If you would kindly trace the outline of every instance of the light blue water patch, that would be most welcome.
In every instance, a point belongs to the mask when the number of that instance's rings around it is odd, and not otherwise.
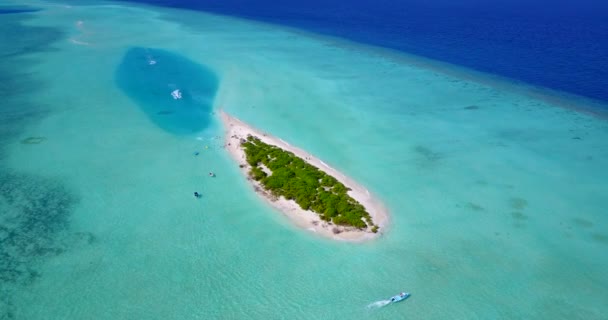
[[[152,121],[162,129],[175,134],[189,134],[199,132],[209,125],[213,101],[217,91],[219,80],[215,73],[205,66],[198,64],[185,57],[165,50],[135,47],[128,50],[119,66],[116,72],[116,81],[118,85],[130,98],[134,100]]]

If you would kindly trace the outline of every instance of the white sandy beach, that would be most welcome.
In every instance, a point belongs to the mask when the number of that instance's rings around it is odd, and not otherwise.
[[[387,211],[383,205],[370,194],[368,190],[351,179],[312,155],[299,148],[292,146],[283,140],[269,135],[256,129],[229,115],[223,111],[219,111],[220,117],[226,129],[225,138],[225,146],[229,153],[240,165],[243,173],[253,185],[257,193],[263,197],[270,204],[284,214],[298,226],[306,229],[322,236],[338,240],[355,241],[361,241],[375,238],[384,232],[388,221]],[[367,230],[359,230],[354,228],[338,226],[324,221],[315,213],[309,210],[303,210],[294,200],[288,200],[283,197],[277,198],[264,191],[263,187],[257,182],[249,177],[248,173],[251,167],[245,160],[245,152],[240,146],[241,139],[246,139],[248,135],[255,136],[265,143],[276,146],[293,153],[307,162],[334,177],[346,186],[351,189],[348,193],[351,197],[363,205],[371,217],[374,223],[379,226],[378,234]]]

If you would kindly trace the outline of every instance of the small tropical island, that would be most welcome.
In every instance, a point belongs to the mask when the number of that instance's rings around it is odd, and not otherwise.
[[[298,225],[323,236],[338,240],[359,241],[372,239],[378,236],[384,228],[387,220],[387,213],[383,206],[371,196],[367,190],[325,163],[302,150],[294,147],[282,140],[260,132],[220,110],[221,118],[226,128],[226,147],[253,186],[255,191],[272,205]]]

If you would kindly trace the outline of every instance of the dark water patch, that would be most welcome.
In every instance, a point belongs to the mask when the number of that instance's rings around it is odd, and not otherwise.
[[[485,209],[481,206],[477,204],[472,202],[468,202],[466,205],[467,208],[474,211],[484,211]]]
[[[515,212],[511,212],[511,217],[512,215],[513,219],[521,221],[523,220],[527,220],[528,218],[528,216],[519,211],[513,211]]]
[[[514,197],[509,199],[509,203],[510,207],[516,210],[523,210],[528,206],[528,202],[525,199],[517,197]]]
[[[9,288],[15,289],[29,285],[41,276],[37,266],[47,258],[61,254],[68,249],[69,243],[64,240],[63,234],[67,233],[71,213],[77,201],[76,197],[59,182],[51,179],[4,171],[0,171],[0,285],[3,289],[0,293],[0,319],[10,319],[13,311],[12,298]]]
[[[432,150],[431,149],[424,146],[419,145],[414,148],[415,152],[422,157],[428,162],[435,162],[441,159],[442,157],[443,156],[439,153]]]
[[[3,15],[0,21],[0,40],[0,58],[16,57],[23,58],[18,56],[34,53],[54,51],[54,49],[51,45],[66,35],[60,29],[48,27],[30,26],[25,25],[22,23],[30,18],[28,15],[21,15]],[[25,69],[26,65],[37,61],[29,59],[26,63],[18,64],[8,64],[7,67],[16,71],[21,71]],[[2,63],[7,61],[0,61]]]
[[[37,274],[32,268],[37,259],[62,253],[66,248],[56,239],[59,234],[67,230],[71,212],[76,202],[76,197],[59,182],[49,179],[30,175],[0,172],[0,241],[0,282],[9,283],[18,283],[29,282],[33,275]]]
[[[477,110],[481,108],[478,106],[472,105],[470,106],[464,107],[465,110]]]
[[[215,73],[207,67],[194,62],[183,56],[166,50],[136,47],[128,50],[118,68],[115,77],[118,87],[138,105],[151,121],[161,128],[174,134],[191,134],[205,129],[210,124],[213,103],[219,84],[219,80]]]
[[[575,218],[571,220],[573,224],[579,227],[586,228],[590,228],[594,226],[594,223],[585,219],[581,218]]]
[[[591,235],[592,240],[599,243],[608,245],[608,235],[604,234],[595,233]]]
[[[22,140],[21,139],[21,144],[28,144],[32,145],[35,144],[39,144],[46,140],[46,138],[44,137],[29,137]]]
[[[40,9],[33,8],[15,7],[0,7],[0,15],[10,14],[29,13],[40,11]]]
[[[0,289],[0,319],[9,319],[14,311],[11,290],[19,290],[30,285],[42,276],[40,266],[47,258],[59,255],[69,250],[85,246],[95,245],[97,238],[89,232],[70,232],[70,219],[73,211],[78,202],[78,197],[68,189],[58,180],[0,170]]]

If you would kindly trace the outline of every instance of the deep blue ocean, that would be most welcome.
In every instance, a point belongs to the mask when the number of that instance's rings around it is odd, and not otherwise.
[[[593,0],[555,1],[494,0],[486,1],[467,0],[461,1],[433,0],[373,0],[358,1],[326,0],[288,1],[256,0],[138,0],[129,2],[142,2],[157,5],[207,11],[295,27],[313,32],[345,38],[359,42],[386,47],[552,89],[576,94],[608,102],[608,1]]]

